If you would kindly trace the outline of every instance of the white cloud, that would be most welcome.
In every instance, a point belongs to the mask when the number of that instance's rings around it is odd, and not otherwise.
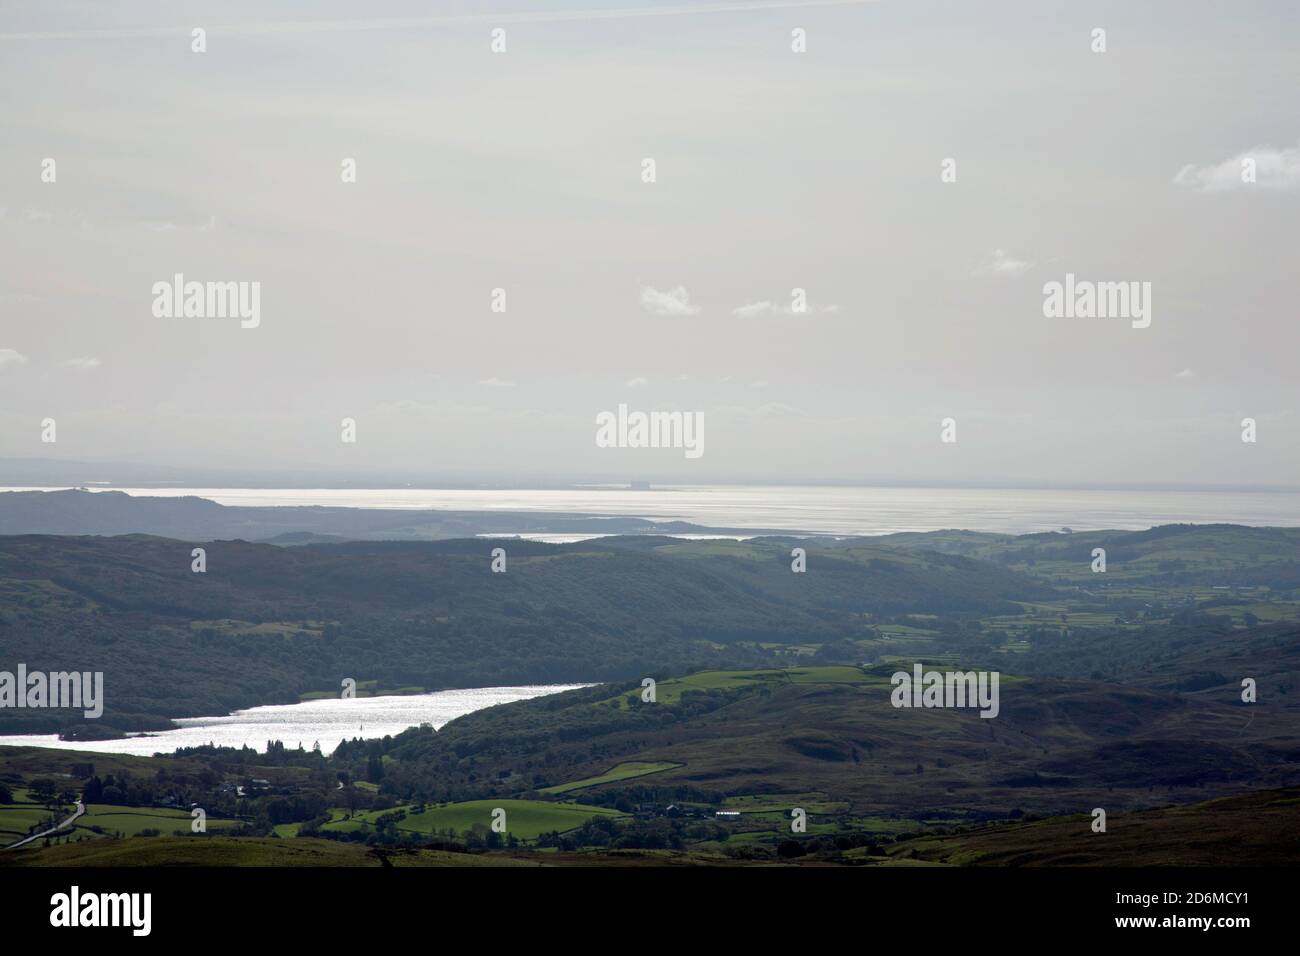
[[[67,360],[63,364],[66,366],[81,370],[86,370],[100,367],[103,364],[99,358],[89,357],[79,357]]]
[[[10,365],[23,365],[27,363],[28,357],[12,349],[5,348],[0,350],[0,367],[4,367]]]
[[[1174,177],[1174,184],[1206,192],[1211,192],[1258,186],[1267,188],[1300,189],[1300,147],[1284,148],[1280,149],[1260,146],[1244,151],[1217,164],[1202,166],[1191,164],[1183,166]],[[1248,159],[1253,160],[1255,165],[1255,183],[1243,182],[1243,162]]]
[[[738,424],[784,420],[807,420],[810,416],[802,410],[784,403],[768,402],[756,407],[734,406],[718,406],[714,411],[719,421],[734,422]]]
[[[635,377],[625,382],[624,385],[627,388],[634,388],[646,386],[648,383],[648,379],[641,377]]]
[[[687,290],[680,286],[665,292],[661,292],[649,286],[642,287],[639,301],[642,307],[652,314],[663,316],[688,316],[698,314],[701,310],[700,306],[692,304]]]
[[[400,399],[379,402],[373,406],[375,415],[388,423],[392,435],[408,435],[412,418],[423,424],[434,425],[453,433],[483,434],[521,428],[533,433],[542,428],[572,430],[574,423],[572,417],[543,410],[522,408],[511,406],[501,407],[490,404],[464,404],[453,400],[431,399],[427,401],[414,399]]]
[[[1031,263],[1014,257],[1001,248],[994,250],[991,258],[983,264],[976,270],[976,274],[981,275],[1005,278],[1016,278],[1022,275],[1031,267]]]
[[[835,304],[827,305],[820,305],[808,303],[802,313],[797,313],[790,305],[779,305],[765,300],[740,306],[732,310],[733,315],[742,318],[752,318],[767,314],[789,316],[801,314],[818,314],[835,313],[840,311],[840,306]]]
[[[774,305],[769,301],[765,300],[763,301],[747,304],[736,308],[731,311],[733,315],[743,318],[750,318],[769,313],[773,311]]]
[[[1175,375],[1176,379],[1189,379],[1195,377],[1195,372],[1190,368],[1184,368]]]
[[[180,223],[168,220],[164,221],[146,221],[142,224],[148,229],[155,232],[172,232],[180,230],[192,230],[200,232],[210,232],[216,230],[216,223],[215,216],[210,216],[206,222]]]
[[[512,388],[517,386],[515,382],[494,377],[490,377],[479,381],[479,385],[497,388]]]

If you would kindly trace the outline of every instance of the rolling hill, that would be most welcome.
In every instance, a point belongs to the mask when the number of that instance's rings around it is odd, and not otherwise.
[[[483,539],[436,542],[360,542],[285,548],[236,540],[206,543],[206,573],[191,571],[192,542],[130,534],[122,537],[21,536],[0,538],[0,639],[9,669],[104,671],[107,702],[103,719],[85,723],[53,710],[6,710],[0,714],[0,731],[93,733],[167,727],[168,718],[227,712],[242,706],[296,700],[304,693],[337,693],[341,678],[376,681],[380,687],[429,689],[528,683],[595,682],[710,667],[770,664],[781,648],[842,642],[872,635],[867,622],[881,615],[921,612],[973,616],[1018,612],[1020,601],[1051,598],[1053,589],[1021,573],[963,557],[871,546],[825,553],[809,541],[811,573],[792,574],[788,544],[774,541],[685,541],[656,537],[608,538],[567,545]],[[492,548],[508,552],[507,572],[491,572]]]

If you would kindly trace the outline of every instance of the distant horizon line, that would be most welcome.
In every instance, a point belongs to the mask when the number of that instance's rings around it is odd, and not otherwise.
[[[567,490],[665,492],[683,489],[744,487],[753,488],[930,489],[936,490],[1094,492],[1159,492],[1215,494],[1300,494],[1300,485],[1171,484],[1107,482],[1068,484],[1038,480],[1014,481],[955,481],[938,479],[824,480],[734,480],[692,481],[640,479],[504,483],[485,481],[349,481],[336,479],[332,482],[252,480],[209,481],[193,480],[139,480],[129,481],[87,480],[81,482],[37,481],[0,481],[0,493],[73,490],[102,491],[228,490],[293,491],[563,491]]]

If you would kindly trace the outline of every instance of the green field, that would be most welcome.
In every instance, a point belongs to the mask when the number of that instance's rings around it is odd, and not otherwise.
[[[205,620],[192,620],[188,625],[192,631],[212,630],[224,637],[232,635],[249,635],[287,637],[299,634],[307,634],[318,638],[327,622],[309,621],[255,622],[227,619],[217,619]]]
[[[109,835],[119,833],[129,837],[138,835],[144,830],[154,829],[165,835],[171,836],[177,829],[189,834],[193,819],[188,811],[159,808],[138,808],[93,804],[87,806],[87,812],[76,821],[76,830],[92,833],[91,827],[100,827]],[[238,821],[208,817],[207,826],[209,832],[238,825]]]
[[[747,815],[779,811],[787,816],[790,810],[797,807],[803,809],[810,814],[844,814],[849,808],[849,804],[841,801],[830,801],[824,792],[808,793],[747,795],[730,797],[723,801],[722,808],[728,810],[735,810]]]
[[[449,829],[458,834],[468,831],[476,825],[490,827],[493,821],[492,810],[499,808],[506,810],[506,832],[521,840],[533,840],[543,833],[554,831],[562,832],[576,828],[595,816],[625,816],[617,810],[578,804],[515,799],[494,799],[462,802],[429,807],[420,813],[413,813],[407,808],[407,816],[396,823],[395,828],[401,832],[428,835]],[[350,819],[333,820],[322,828],[327,831],[348,832],[373,827],[379,817],[396,812],[388,810],[358,814]]]
[[[543,789],[539,792],[550,794],[561,794],[612,782],[627,780],[652,774],[682,766],[682,764],[668,762],[656,763],[634,762],[625,762],[617,765],[607,772],[601,775]]]
[[[7,804],[0,807],[0,846],[6,845],[27,835],[33,826],[49,821],[50,812],[41,806],[34,804]],[[62,814],[60,819],[68,814]]]
[[[682,694],[691,691],[730,690],[765,685],[806,684],[832,684],[888,687],[888,680],[865,672],[859,667],[840,665],[828,665],[777,669],[714,671],[706,671],[662,681],[656,685],[656,703],[673,704],[680,701]],[[639,691],[616,698],[623,709],[640,700]]]
[[[176,831],[190,832],[192,818],[188,811],[159,808],[137,808],[98,804],[87,805],[86,812],[75,823],[75,833],[87,837],[112,836],[120,834],[126,837],[138,836],[145,830],[157,830],[160,834],[170,836]],[[49,823],[51,812],[38,804],[26,803],[0,805],[0,844],[7,844],[28,834],[33,825]],[[239,821],[209,818],[207,824],[209,832],[236,826]],[[63,820],[73,812],[73,807],[65,807],[54,814],[56,820]]]

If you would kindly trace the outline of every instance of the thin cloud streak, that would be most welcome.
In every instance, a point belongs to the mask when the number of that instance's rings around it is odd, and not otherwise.
[[[432,28],[448,26],[588,21],[829,7],[863,6],[875,3],[879,0],[753,0],[753,2],[724,3],[671,7],[640,7],[601,11],[547,11],[350,20],[289,21],[204,27],[209,35],[250,35],[341,32]],[[0,33],[0,40],[47,40],[114,39],[189,36],[195,24],[185,26],[152,28],[41,32]]]

